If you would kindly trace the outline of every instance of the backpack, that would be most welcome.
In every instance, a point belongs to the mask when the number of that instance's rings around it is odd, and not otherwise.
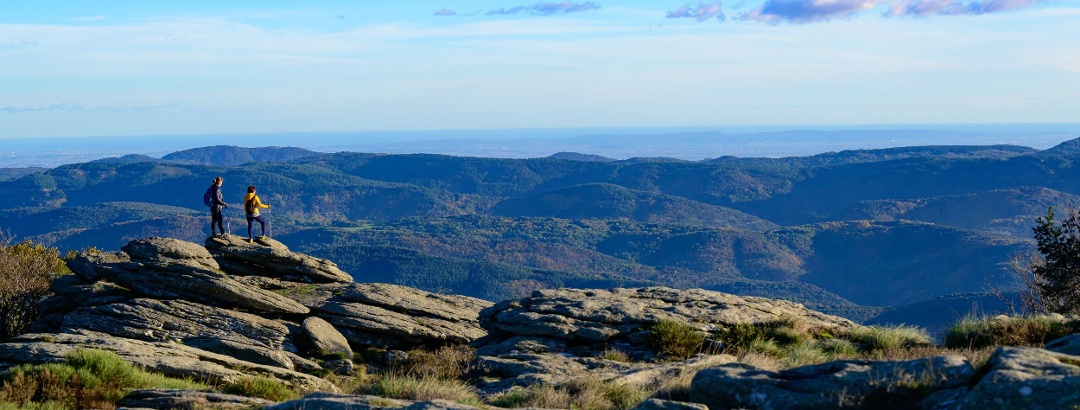
[[[245,202],[245,212],[248,214],[254,214],[256,211],[256,203],[255,198],[256,200],[257,196],[253,196],[252,199]]]
[[[212,191],[213,187],[209,187],[204,194],[203,201],[204,205],[210,208],[213,204]]]

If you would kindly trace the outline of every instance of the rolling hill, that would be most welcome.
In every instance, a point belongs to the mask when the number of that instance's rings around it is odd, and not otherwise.
[[[71,250],[91,246],[109,250],[134,237],[155,235],[197,240],[210,232],[201,194],[215,176],[224,176],[226,201],[238,205],[246,186],[256,185],[264,202],[274,205],[269,215],[274,236],[298,250],[334,260],[360,280],[382,281],[495,299],[542,287],[567,286],[597,287],[658,285],[705,288],[787,298],[866,321],[889,307],[914,306],[949,294],[982,292],[986,285],[1015,286],[1004,270],[1011,255],[1031,250],[1030,225],[1051,206],[1068,206],[1080,195],[1077,140],[1043,151],[1011,146],[933,146],[827,153],[809,157],[771,158],[719,158],[700,162],[644,157],[618,161],[571,153],[532,159],[476,158],[423,154],[318,153],[288,148],[207,147],[171,154],[159,160],[136,157],[69,165],[0,180],[0,230]],[[240,212],[230,207],[227,215],[236,233],[243,224]]]

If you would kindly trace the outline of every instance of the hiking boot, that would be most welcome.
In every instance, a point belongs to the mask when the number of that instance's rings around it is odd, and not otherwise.
[[[250,243],[254,243],[253,239],[249,238],[247,242]]]

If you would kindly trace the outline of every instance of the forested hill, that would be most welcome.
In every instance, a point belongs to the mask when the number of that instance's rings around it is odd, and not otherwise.
[[[317,153],[289,148],[208,147],[171,154],[161,159],[130,157],[119,160],[67,165],[0,181],[0,228],[19,238],[29,238],[71,250],[91,246],[112,250],[134,237],[167,236],[200,242],[209,232],[201,195],[214,177],[223,175],[225,200],[238,206],[247,185],[255,185],[269,209],[270,233],[297,250],[334,260],[361,281],[381,281],[494,299],[552,286],[596,287],[651,284],[707,288],[794,299],[819,309],[866,320],[880,309],[864,307],[915,304],[958,292],[985,292],[987,285],[1012,287],[1006,268],[1011,255],[1030,250],[1030,226],[1049,207],[1074,203],[1080,191],[1077,140],[1043,151],[1013,146],[941,146],[841,152],[793,158],[720,158],[698,162],[642,158],[618,161],[567,152],[547,158],[505,159],[416,154]],[[233,233],[247,234],[239,206],[227,213]]]

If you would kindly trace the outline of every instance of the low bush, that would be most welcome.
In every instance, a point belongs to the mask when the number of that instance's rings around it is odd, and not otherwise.
[[[859,327],[851,330],[844,338],[850,341],[859,347],[861,351],[868,352],[882,350],[891,350],[921,346],[928,346],[933,344],[933,340],[925,330],[917,327],[903,325],[878,327],[874,326]]]
[[[559,387],[535,385],[528,388],[516,389],[492,398],[488,400],[488,404],[506,408],[556,408],[590,410],[625,410],[633,408],[649,397],[650,392],[635,386],[626,384],[620,385],[605,382],[591,378],[583,378]]]
[[[372,376],[368,382],[359,386],[351,393],[358,394],[366,394],[389,398],[417,401],[423,401],[439,399],[453,401],[461,403],[478,403],[479,399],[475,391],[472,387],[461,381],[406,375],[396,372],[390,372],[380,375]]]
[[[970,348],[975,349],[994,346],[1041,346],[1050,341],[1057,338],[1080,332],[1080,320],[1059,315],[1040,315],[1036,316],[1016,317],[999,316],[988,318],[965,317],[946,329],[943,339],[943,346],[951,348]]]
[[[68,354],[63,362],[57,363],[30,365],[20,365],[10,369],[0,388],[0,402],[16,404],[21,407],[34,408],[88,408],[111,409],[120,401],[130,388],[166,388],[203,389],[205,385],[187,380],[175,379],[144,371],[125,361],[114,353],[88,349],[79,349]]]
[[[278,380],[262,376],[250,376],[242,378],[235,382],[227,384],[220,389],[225,393],[239,395],[247,397],[256,397],[278,402],[292,400],[301,397],[299,393]]]
[[[682,359],[689,358],[700,351],[705,341],[705,334],[691,326],[677,321],[664,319],[660,321],[651,327],[647,340],[649,346],[655,349],[658,355]]]
[[[38,302],[49,293],[49,287],[56,276],[70,273],[58,250],[28,241],[11,245],[5,234],[0,233],[0,270],[0,342],[21,333],[38,315]]]
[[[433,351],[413,350],[408,352],[408,357],[396,370],[404,374],[426,379],[454,380],[461,377],[470,370],[475,355],[474,350],[466,346],[443,346]]]

